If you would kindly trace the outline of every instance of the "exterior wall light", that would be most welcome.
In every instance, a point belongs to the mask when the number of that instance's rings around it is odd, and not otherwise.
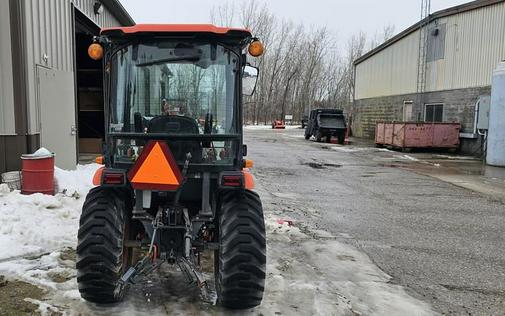
[[[95,15],[98,15],[102,13],[103,11],[103,6],[101,2],[99,1],[95,1],[94,6],[93,4],[93,8]]]

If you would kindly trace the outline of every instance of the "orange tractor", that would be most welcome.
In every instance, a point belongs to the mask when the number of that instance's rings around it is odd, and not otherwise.
[[[242,121],[242,95],[254,92],[259,70],[247,63],[247,54],[257,57],[263,53],[263,45],[245,29],[223,28],[210,25],[138,25],[130,27],[104,29],[87,51],[91,58],[103,59],[106,118],[106,132],[103,161],[104,165],[94,176],[95,188],[90,191],[83,206],[78,235],[77,258],[77,283],[82,297],[90,302],[105,303],[120,301],[133,283],[165,263],[177,265],[186,276],[204,290],[208,287],[201,269],[200,261],[205,251],[213,252],[216,296],[219,304],[229,308],[249,308],[261,304],[265,284],[266,244],[263,210],[259,195],[253,191],[254,181],[249,171],[253,163],[245,158],[248,148],[243,144]]]

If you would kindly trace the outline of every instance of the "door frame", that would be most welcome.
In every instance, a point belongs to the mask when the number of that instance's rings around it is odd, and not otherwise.
[[[414,102],[411,100],[405,100],[403,101],[402,112],[402,120],[405,121],[412,121],[413,109]],[[410,106],[410,118],[408,119],[406,119],[406,106]]]

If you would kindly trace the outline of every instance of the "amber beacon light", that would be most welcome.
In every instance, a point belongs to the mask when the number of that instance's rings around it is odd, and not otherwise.
[[[262,43],[257,39],[253,39],[253,40],[250,44],[248,50],[250,55],[254,57],[257,57],[261,56],[264,52],[264,47]]]
[[[103,48],[100,44],[96,43],[92,43],[88,48],[88,54],[91,59],[96,60],[101,60],[103,57]]]

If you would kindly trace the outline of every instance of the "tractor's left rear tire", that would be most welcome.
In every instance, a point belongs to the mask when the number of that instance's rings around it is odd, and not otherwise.
[[[259,196],[251,191],[245,190],[243,191],[232,191],[224,193],[220,200],[219,227],[219,249],[215,254],[215,272],[218,301],[223,307],[234,309],[243,309],[258,306],[262,301],[265,283],[266,271],[266,241],[265,228],[262,205]]]
[[[85,300],[96,303],[111,303],[120,301],[122,297],[115,297],[114,290],[119,279],[131,263],[131,254],[128,248],[124,247],[124,242],[131,231],[129,214],[130,210],[129,196],[125,191],[98,187],[89,191],[83,206],[78,234],[77,257],[76,267],[78,288],[81,295]]]

